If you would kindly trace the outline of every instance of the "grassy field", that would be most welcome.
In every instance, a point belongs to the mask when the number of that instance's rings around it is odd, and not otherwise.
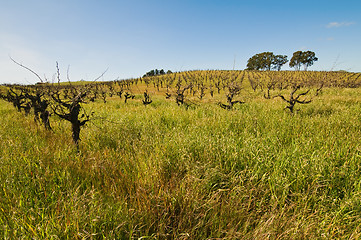
[[[279,98],[265,99],[262,92],[254,92],[246,86],[239,97],[247,103],[236,105],[230,112],[221,108],[214,102],[226,100],[223,93],[212,98],[207,94],[203,100],[190,99],[197,104],[188,107],[178,106],[173,99],[165,99],[163,92],[150,91],[153,101],[149,106],[143,106],[140,94],[126,103],[116,95],[107,99],[107,104],[99,100],[85,105],[86,110],[95,112],[94,117],[80,133],[81,140],[78,152],[72,141],[69,123],[52,115],[51,120],[52,131],[48,131],[34,122],[33,117],[17,112],[10,103],[0,100],[0,238],[5,239],[357,239],[361,237],[361,88],[327,88],[309,104],[297,105],[294,115],[285,108],[285,103]],[[139,85],[139,94],[147,87]]]

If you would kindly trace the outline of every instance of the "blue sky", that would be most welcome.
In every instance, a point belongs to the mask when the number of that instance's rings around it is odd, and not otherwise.
[[[244,69],[249,58],[255,54],[268,51],[292,57],[293,52],[300,50],[313,50],[319,59],[309,70],[344,70],[361,72],[361,0],[338,1],[330,0],[279,1],[223,0],[97,0],[64,0],[60,1],[46,0],[0,0],[0,83],[34,83],[38,81],[34,75],[13,63],[9,56],[30,68],[51,81],[56,70],[56,60],[59,64],[61,77],[65,82],[68,68],[71,80],[93,80],[108,69],[102,80],[123,79],[142,76],[146,72],[154,68],[176,71],[203,69]],[[288,70],[288,65],[282,68]]]

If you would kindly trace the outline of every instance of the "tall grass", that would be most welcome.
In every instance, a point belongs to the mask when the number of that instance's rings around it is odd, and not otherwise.
[[[153,96],[153,104],[144,107],[138,99],[126,103],[114,97],[105,104],[99,101],[87,106],[88,110],[96,111],[96,118],[82,130],[79,153],[71,141],[70,125],[55,118],[51,118],[54,131],[50,132],[36,125],[31,117],[20,116],[8,103],[0,102],[0,161],[0,236],[5,239],[223,239],[351,239],[360,238],[361,210],[361,175],[360,171],[361,149],[359,142],[361,138],[361,98],[359,89],[325,89],[323,94],[310,104],[300,106],[296,113],[291,114],[284,110],[284,103],[278,99],[267,100],[260,97],[250,97],[245,105],[237,105],[233,111],[227,111],[211,103],[188,107],[179,106],[161,96]]]

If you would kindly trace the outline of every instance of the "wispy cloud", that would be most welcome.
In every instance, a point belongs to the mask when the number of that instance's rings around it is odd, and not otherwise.
[[[331,22],[327,24],[326,27],[329,28],[336,28],[349,26],[355,24],[355,22]]]

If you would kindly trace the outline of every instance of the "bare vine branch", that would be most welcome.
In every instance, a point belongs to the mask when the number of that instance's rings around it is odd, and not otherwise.
[[[20,63],[19,63],[16,61],[10,56],[9,56],[12,61],[19,66],[24,68],[32,73],[39,79],[42,84],[44,81],[37,73],[28,67],[25,66]]]

